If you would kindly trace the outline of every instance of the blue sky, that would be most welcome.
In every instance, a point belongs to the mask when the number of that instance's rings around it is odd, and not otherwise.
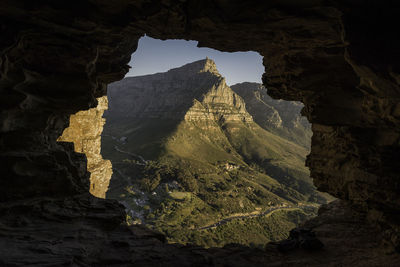
[[[262,63],[262,56],[255,52],[233,52],[235,53],[222,52],[208,48],[197,48],[197,41],[173,40],[169,40],[163,41],[145,36],[140,39],[137,51],[132,56],[131,62],[128,64],[132,67],[126,76],[138,76],[160,72],[164,72],[172,68],[178,67],[188,63],[208,57],[214,60],[221,75],[225,77],[228,85],[232,85],[237,83],[246,81],[253,82],[257,82],[261,83],[261,77],[264,71]]]

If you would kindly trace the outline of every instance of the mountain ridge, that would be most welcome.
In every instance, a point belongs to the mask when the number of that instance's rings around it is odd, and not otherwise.
[[[243,226],[235,226],[236,220],[214,229],[193,231],[229,217],[233,214],[249,214],[266,211],[280,205],[294,206],[296,210],[279,210],[276,215],[283,219],[278,226],[273,217],[241,218],[259,226],[264,225],[275,229],[252,234],[256,243],[260,244],[267,240],[276,240],[284,237],[284,232],[315,212],[303,203],[323,203],[327,199],[315,190],[304,164],[307,149],[303,146],[261,127],[247,110],[245,100],[225,83],[225,79],[219,74],[213,61],[204,59],[164,73],[132,78],[113,84],[109,90],[109,109],[106,114],[107,122],[104,132],[103,149],[105,157],[113,161],[114,174],[107,196],[122,201],[130,214],[129,221],[133,223],[143,223],[164,233],[171,242],[192,243],[205,246],[221,246],[230,242],[240,242],[247,245],[251,241],[243,236],[214,239],[210,236],[228,232],[235,235],[232,229],[243,231]]]
[[[269,131],[280,135],[289,140],[301,145],[309,150],[312,133],[310,124],[305,117],[301,116],[301,111],[303,106],[300,102],[279,100],[272,99],[267,93],[267,89],[262,84],[250,82],[243,82],[231,86],[232,90],[243,98],[247,105],[247,109],[254,119],[255,122],[263,128]]]
[[[204,108],[209,108],[208,104],[213,102],[222,103],[229,102],[245,115],[245,104],[243,100],[226,85],[225,80],[219,73],[213,60],[206,59],[187,64],[179,68],[175,68],[163,73],[128,78],[113,84],[113,90],[118,90],[125,95],[124,99],[119,98],[113,99],[115,94],[110,93],[108,97],[110,101],[109,108],[105,115],[111,121],[114,115],[118,117],[134,117],[141,118],[145,117],[164,118],[180,119],[185,116],[194,100],[200,101],[198,102],[205,104]],[[125,102],[126,99],[131,102],[134,98],[134,105]],[[247,120],[252,120],[251,116],[246,113]],[[146,92],[141,92],[140,89],[146,87]],[[220,110],[215,113],[219,113],[223,110]],[[222,95],[215,92],[219,91]],[[189,115],[186,119],[190,119]]]

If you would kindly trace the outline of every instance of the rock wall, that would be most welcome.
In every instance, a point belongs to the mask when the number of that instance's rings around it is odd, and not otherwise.
[[[212,120],[235,121],[241,121],[252,122],[253,120],[252,116],[247,112],[245,103],[242,98],[231,89],[226,83],[224,78],[220,78],[216,84],[203,96],[188,111],[185,116],[185,120],[196,120],[209,119],[204,117],[205,115],[210,116]]]
[[[105,112],[110,121],[114,119],[118,120],[125,117],[137,119],[144,118],[155,118],[179,120],[208,120],[217,121],[222,118],[228,120],[252,121],[251,115],[247,113],[243,99],[230,88],[218,71],[214,61],[207,58],[207,59],[196,61],[177,68],[172,69],[164,73],[160,73],[136,77],[129,77],[110,85],[108,92],[108,97],[110,100],[110,112]],[[126,96],[121,99],[121,95]]]
[[[236,84],[231,86],[232,89],[244,99],[247,104],[247,109],[254,118],[257,123],[263,127],[268,128],[279,128],[283,127],[290,128],[298,128],[296,127],[310,128],[310,125],[305,117],[300,114],[303,107],[301,102],[278,100],[273,99],[267,94],[268,90],[261,84],[248,82]]]
[[[400,125],[400,61],[398,27],[399,5],[393,1],[364,0],[302,1],[202,1],[198,0],[174,1],[116,1],[84,0],[79,2],[6,0],[0,3],[0,135],[0,152],[1,168],[0,191],[2,232],[9,235],[26,232],[15,254],[7,253],[8,261],[16,260],[36,242],[50,242],[44,237],[52,235],[52,242],[62,242],[59,231],[49,225],[64,220],[63,211],[67,212],[70,198],[78,198],[73,209],[92,215],[76,224],[99,233],[108,233],[113,217],[123,219],[123,210],[113,201],[101,202],[107,208],[101,209],[97,201],[83,201],[89,190],[89,176],[84,155],[75,153],[71,144],[56,142],[68,124],[70,114],[95,107],[95,98],[105,95],[107,84],[122,78],[129,68],[130,55],[135,51],[139,37],[145,34],[160,39],[177,38],[199,40],[199,46],[206,46],[227,52],[253,50],[264,56],[265,73],[263,83],[271,97],[300,101],[306,104],[303,113],[313,125],[312,151],[307,162],[317,187],[350,203],[385,233],[385,243],[400,251],[400,242],[399,159],[400,151],[399,133]],[[21,214],[38,206],[41,213],[41,224],[33,216],[21,221]],[[45,202],[48,198],[57,199],[50,205],[33,204],[32,199]],[[102,225],[110,225],[107,229],[90,221],[97,216],[102,217]],[[78,255],[92,255],[89,246]],[[103,240],[110,240],[113,234],[105,234]],[[26,203],[20,208],[9,208],[16,204]],[[115,247],[122,244],[109,241],[109,245]],[[33,231],[28,225],[42,226]],[[43,239],[34,239],[41,232]],[[80,236],[69,236],[78,241]]]
[[[246,103],[246,107],[248,111],[253,117],[255,122],[264,128],[270,131],[275,132],[286,138],[295,142],[309,149],[311,145],[311,135],[312,137],[311,125],[304,116],[301,115],[301,111],[304,106],[301,102],[278,100],[272,99],[267,93],[268,91],[262,84],[247,82],[237,84],[230,86],[234,91],[243,98]]]
[[[110,161],[102,159],[101,150],[101,135],[105,121],[103,114],[108,107],[107,95],[97,99],[98,103],[97,107],[84,111],[80,111],[70,116],[70,120],[69,127],[65,129],[62,135],[56,140],[63,142],[73,142],[75,152],[86,154],[87,162],[87,169],[90,173],[90,193],[96,197],[105,198],[105,197],[112,174],[112,166]]]

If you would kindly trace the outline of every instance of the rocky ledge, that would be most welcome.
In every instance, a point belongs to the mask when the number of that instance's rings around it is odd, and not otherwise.
[[[0,230],[1,266],[165,266],[307,266],[371,266],[397,266],[400,258],[397,254],[386,255],[380,247],[381,234],[372,227],[367,225],[364,217],[351,211],[346,203],[338,201],[323,207],[318,217],[306,223],[303,228],[314,232],[325,246],[321,249],[313,250],[295,247],[285,252],[279,252],[277,244],[269,244],[265,250],[254,249],[234,244],[219,248],[206,249],[199,247],[167,244],[164,237],[141,226],[127,226],[121,223],[122,206],[115,201],[98,199],[88,194],[72,198],[39,200],[34,198],[28,202],[16,202],[11,205],[0,205]],[[16,217],[15,210],[19,210],[20,214]]]
[[[217,120],[222,117],[228,121],[253,121],[251,115],[247,113],[243,99],[230,88],[218,71],[214,61],[208,58],[193,62],[180,67],[172,69],[167,72],[135,77],[128,77],[109,86],[108,97],[110,100],[110,112],[106,113],[107,118],[112,121],[127,117],[134,119],[144,118],[148,119],[152,118],[180,120]]]
[[[89,178],[84,157],[76,153],[71,145],[58,143],[57,139],[68,125],[70,114],[95,107],[96,99],[106,94],[107,84],[122,79],[130,67],[126,65],[136,48],[138,39],[145,34],[158,39],[190,39],[199,41],[199,46],[206,46],[228,52],[254,50],[264,56],[265,73],[263,83],[271,97],[304,102],[303,113],[313,125],[312,148],[307,162],[315,183],[318,188],[350,203],[354,209],[367,214],[368,221],[380,228],[385,243],[392,246],[392,251],[400,251],[400,220],[399,167],[398,160],[400,153],[400,61],[398,29],[399,5],[392,1],[221,1],[117,1],[83,0],[77,5],[67,1],[43,1],[5,0],[0,3],[0,105],[0,155],[1,247],[3,264],[22,265],[26,255],[31,255],[32,265],[45,266],[56,253],[51,247],[59,245],[63,250],[59,253],[85,255],[66,258],[78,265],[104,260],[103,263],[121,261],[141,254],[128,253],[108,262],[106,257],[114,258],[111,244],[102,242],[114,234],[98,226],[100,238],[90,230],[94,219],[109,225],[96,216],[96,205],[101,211],[106,204],[122,217],[124,213],[110,202],[97,200],[89,207],[83,201],[76,201],[73,210],[68,210],[68,201],[89,191]],[[70,237],[63,234],[67,227],[68,216],[53,216],[53,211],[73,215],[79,228],[72,234],[85,236],[90,240],[94,250],[105,243],[111,248],[90,253],[91,249],[82,248],[83,236],[73,248],[66,246]],[[324,265],[335,264],[334,260],[357,264],[355,256],[327,257],[342,248],[333,248],[324,258]],[[364,258],[370,258],[378,242],[357,244]],[[347,220],[351,225],[351,231],[372,239],[372,233],[359,231],[364,222]],[[229,263],[241,254],[232,250],[230,257],[219,257]],[[350,242],[341,243],[357,255]],[[48,197],[53,199],[54,206],[46,207]],[[116,242],[120,252],[127,243]],[[81,231],[89,227],[89,238]],[[163,257],[153,254],[153,261],[158,258],[160,263]],[[147,247],[143,241],[134,248]],[[385,263],[383,253],[376,258]],[[184,255],[187,250],[180,249],[178,255]],[[42,237],[34,237],[43,228]],[[36,198],[37,206],[29,205]],[[373,244],[367,249],[363,244]],[[90,255],[99,255],[97,259]]]
[[[101,135],[103,131],[103,127],[105,123],[105,119],[102,117],[104,112],[108,107],[107,95],[97,99],[98,103],[97,107],[84,111],[80,111],[70,116],[70,120],[69,127],[65,129],[62,135],[56,140],[60,142],[73,142],[75,152],[85,154],[87,161],[87,169],[90,173],[90,193],[100,198],[104,198],[108,188],[112,174],[112,166],[110,161],[102,158],[101,151]]]

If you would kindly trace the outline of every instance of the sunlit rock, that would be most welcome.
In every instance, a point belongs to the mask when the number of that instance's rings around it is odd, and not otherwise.
[[[106,120],[102,117],[104,112],[108,107],[107,97],[105,96],[97,99],[98,103],[97,107],[87,110],[79,112],[70,116],[70,120],[69,127],[65,129],[62,135],[56,140],[67,142],[73,142],[75,151],[86,155],[87,161],[87,170],[91,173],[90,178],[90,193],[97,197],[104,198],[112,175],[112,170],[111,161],[102,159],[101,150],[101,134]]]

